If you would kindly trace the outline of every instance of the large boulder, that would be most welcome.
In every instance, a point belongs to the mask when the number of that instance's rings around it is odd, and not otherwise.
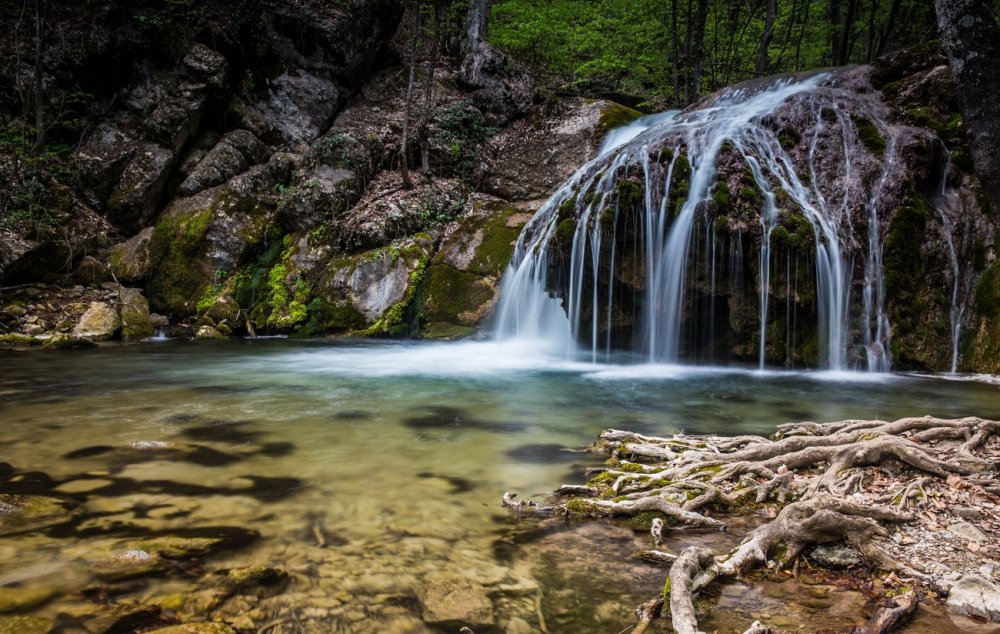
[[[133,283],[142,281],[148,278],[153,269],[151,249],[153,234],[153,227],[148,227],[128,240],[113,247],[110,253],[109,262],[112,271],[119,281],[125,283]]]
[[[982,618],[1000,623],[1000,587],[978,575],[964,575],[949,590],[947,604],[950,609],[963,615]]]
[[[251,166],[263,162],[267,157],[267,151],[263,144],[250,132],[245,130],[235,130],[225,135],[197,164],[181,184],[178,191],[183,196],[189,196],[210,187],[224,183],[234,176],[243,173]]]
[[[122,324],[119,314],[111,305],[101,302],[92,302],[89,308],[81,317],[73,331],[73,336],[86,338],[95,341],[104,341],[112,339],[117,333]]]
[[[530,110],[534,95],[534,82],[531,76],[504,53],[484,41],[465,57],[459,71],[459,81],[464,87],[474,90],[474,97],[478,105],[495,116],[498,122],[503,123],[525,114]]]

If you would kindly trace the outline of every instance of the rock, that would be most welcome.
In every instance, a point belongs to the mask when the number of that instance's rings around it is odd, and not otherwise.
[[[595,156],[603,133],[608,129],[627,122],[624,114],[632,111],[610,101],[577,99],[563,99],[537,115],[515,122],[489,140],[496,153],[496,158],[489,163],[483,186],[484,191],[507,200],[522,201],[546,198],[558,189],[576,170],[580,165]]]
[[[132,549],[150,551],[171,559],[185,559],[202,556],[230,546],[225,537],[192,537],[172,536],[168,535],[135,541],[130,544]]]
[[[224,183],[234,176],[244,172],[252,165],[263,162],[267,157],[266,148],[253,134],[245,130],[236,130],[225,135],[203,158],[180,185],[179,193],[184,196],[189,196],[210,187]]]
[[[972,524],[966,521],[958,521],[948,526],[948,531],[957,536],[969,541],[979,543],[984,543],[988,538],[982,531]]]
[[[34,336],[42,334],[45,330],[41,325],[35,324],[28,324],[24,329],[24,333],[30,336]]]
[[[341,104],[341,92],[335,84],[303,69],[283,73],[271,81],[267,97],[256,105],[270,127],[274,129],[288,142],[294,144],[312,141],[327,128]]]
[[[117,312],[108,304],[101,302],[91,302],[90,306],[81,317],[73,331],[73,336],[87,338],[93,341],[105,341],[112,338],[121,326],[121,321]]]
[[[223,294],[215,298],[213,302],[204,312],[204,316],[212,320],[217,327],[227,323],[230,327],[238,325],[237,321],[239,314],[239,306],[231,296]]]
[[[37,616],[0,616],[0,634],[48,634],[52,628],[52,621],[48,618]]]
[[[534,95],[534,82],[530,75],[505,54],[484,41],[462,61],[458,76],[460,84],[475,91],[474,98],[479,106],[495,115],[501,124],[529,112]]]
[[[152,325],[155,329],[160,330],[168,328],[170,325],[169,319],[161,314],[155,313],[150,313],[150,320]]]
[[[262,137],[270,133],[273,129],[272,125],[262,113],[254,107],[249,105],[239,97],[234,97],[230,103],[226,115],[227,120],[233,124],[233,127],[244,129],[249,131],[258,137]]]
[[[301,184],[286,194],[279,205],[278,212],[278,221],[286,228],[293,231],[304,231],[312,229],[324,221],[332,219],[334,212],[347,209],[358,196],[359,183],[356,172],[348,169],[319,165],[301,179]]]
[[[953,514],[966,520],[973,519],[978,519],[983,517],[983,513],[979,508],[960,506],[956,506],[952,508]]]
[[[71,520],[77,512],[74,505],[69,501],[51,497],[27,495],[15,495],[0,493],[0,536],[32,531],[65,523]]]
[[[153,268],[153,260],[151,252],[151,247],[153,235],[153,227],[147,227],[128,240],[113,247],[108,260],[112,271],[120,282],[128,284],[145,280],[151,275]]]
[[[475,629],[492,627],[495,621],[493,606],[484,587],[463,577],[429,577],[419,592],[419,599],[422,606],[422,617],[425,622],[431,625],[454,628],[465,626]]]
[[[519,617],[512,617],[508,622],[505,630],[506,634],[535,634],[536,630],[526,621]]]
[[[74,336],[63,333],[59,333],[51,337],[42,344],[45,349],[88,349],[98,346],[95,341],[86,337]]]
[[[77,173],[91,203],[102,201],[110,194],[126,166],[136,151],[138,144],[133,138],[118,128],[108,123],[100,123],[87,138],[73,157]]]
[[[490,315],[495,304],[500,278],[510,259],[521,227],[531,215],[527,211],[495,199],[479,198],[473,202],[470,213],[448,226],[437,253],[428,267],[426,300],[424,310],[426,317],[425,338],[450,339],[474,334],[478,326]]]
[[[844,546],[818,546],[812,550],[811,556],[818,564],[832,568],[844,568],[861,564],[863,559],[851,548]]]
[[[964,615],[978,617],[1000,622],[1000,587],[977,575],[965,575],[952,586],[947,597],[947,605],[951,610]]]
[[[170,173],[175,157],[173,152],[153,143],[147,143],[138,149],[123,171],[121,178],[108,199],[109,219],[118,227],[125,230],[135,230],[148,224],[156,212]]]
[[[48,587],[30,587],[24,588],[20,587],[0,586],[0,614],[5,614],[26,611],[42,605],[58,594],[56,589]]]
[[[148,630],[148,634],[236,634],[236,630],[224,623],[213,622],[211,623],[189,623]]]
[[[222,577],[221,581],[224,587],[232,593],[245,594],[255,594],[259,596],[272,596],[281,592],[290,580],[287,572],[278,569],[260,566],[252,566],[244,568],[235,568],[221,571],[217,573]]]
[[[73,274],[73,280],[78,283],[86,285],[94,285],[109,281],[112,279],[111,271],[107,265],[91,256],[85,256],[80,262]]]
[[[139,631],[156,621],[161,611],[159,606],[128,603],[115,603],[107,605],[83,606],[72,611],[72,616],[77,620],[83,622],[85,630],[89,632],[100,632],[104,634],[124,634]]]
[[[141,549],[130,549],[105,559],[100,560],[91,565],[91,571],[100,579],[104,581],[119,581],[131,578],[162,572],[167,568],[166,562],[157,554]]]
[[[154,334],[154,328],[150,314],[148,302],[139,289],[131,288],[122,288],[117,301],[122,324],[122,338],[127,341],[137,340],[150,337]]]
[[[207,325],[202,325],[197,331],[195,337],[201,340],[212,340],[225,339],[225,336],[215,328]]]

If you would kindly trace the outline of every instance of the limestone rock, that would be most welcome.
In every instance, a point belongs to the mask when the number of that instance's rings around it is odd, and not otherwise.
[[[951,610],[964,615],[979,617],[994,621],[1000,622],[1000,588],[995,584],[977,575],[965,575],[952,586],[947,596],[947,604]]]
[[[100,123],[92,132],[73,156],[74,162],[82,184],[92,202],[104,200],[111,192],[129,161],[138,147],[138,143],[130,136],[114,125],[107,123]]]
[[[106,581],[118,581],[157,573],[166,569],[166,564],[158,554],[141,549],[131,549],[98,561],[91,565],[91,571],[100,579]]]
[[[147,227],[128,240],[115,246],[112,250],[109,259],[111,269],[119,281],[123,283],[135,283],[146,279],[152,273],[153,263],[151,248],[153,233],[153,227]]]
[[[180,185],[179,193],[184,196],[188,196],[210,187],[224,183],[234,176],[246,171],[250,166],[262,162],[266,157],[266,148],[253,134],[245,130],[236,130],[227,134],[208,152]]]
[[[73,331],[74,336],[87,338],[93,341],[105,341],[111,339],[122,325],[118,313],[108,304],[101,302],[91,302],[90,306],[80,319]]]
[[[463,577],[440,577],[427,579],[420,593],[419,598],[423,609],[422,616],[425,622],[434,625],[450,627],[468,626],[473,629],[491,627],[495,621],[493,606],[486,592],[486,588]]]
[[[109,217],[115,225],[123,229],[136,229],[145,225],[153,218],[168,180],[175,156],[173,152],[153,143],[147,143],[138,149],[131,160],[124,169],[120,180],[108,200]]]
[[[286,195],[279,206],[278,213],[279,222],[285,227],[294,231],[302,231],[311,229],[326,220],[332,219],[335,214],[347,209],[356,197],[359,184],[356,173],[352,170],[324,165],[319,165],[302,179],[301,184]]]
[[[131,288],[123,288],[118,297],[119,306],[118,306],[122,324],[122,338],[128,341],[142,339],[154,335],[154,329],[149,309],[148,302],[139,289]]]
[[[855,550],[851,548],[843,546],[818,546],[812,550],[811,556],[818,564],[832,568],[844,568],[861,564],[862,560]]]
[[[202,340],[214,340],[223,339],[226,337],[215,328],[207,325],[203,325],[196,331],[196,338]]]
[[[43,348],[48,349],[89,349],[97,346],[93,339],[85,337],[73,336],[63,333],[59,333],[44,341]]]
[[[478,105],[492,113],[503,123],[527,113],[531,106],[534,94],[534,83],[532,77],[505,54],[486,42],[481,42],[476,49],[466,56],[461,65],[459,72],[459,82],[465,86],[477,90],[473,95]]]
[[[312,141],[328,127],[341,103],[341,93],[337,86],[328,80],[302,69],[283,73],[270,82],[270,90],[266,98],[257,104],[257,108],[267,121],[269,125],[279,132],[285,140],[293,144]]]

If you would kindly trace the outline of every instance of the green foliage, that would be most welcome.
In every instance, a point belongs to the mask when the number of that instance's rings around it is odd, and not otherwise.
[[[685,76],[693,80],[697,72],[702,94],[760,75],[757,67],[767,11],[765,2],[707,2],[703,33],[703,54],[697,55],[697,3],[669,3],[658,0],[496,0],[489,32],[491,41],[527,65],[537,76],[557,87],[575,88],[595,94],[617,93],[634,96],[642,109],[653,110],[672,104],[685,104],[700,96],[685,86]],[[876,55],[922,43],[937,26],[933,3],[908,0],[901,2],[880,1],[848,15],[843,4],[832,0],[818,0],[810,2],[778,2],[769,50],[762,74],[798,71],[841,64],[870,62]],[[829,19],[836,12],[837,21]]]
[[[852,114],[851,118],[855,125],[860,139],[867,149],[877,156],[882,156],[886,148],[886,142],[879,132],[877,126],[870,120],[866,118]]]
[[[989,319],[993,319],[1000,315],[1000,259],[996,259],[982,276],[977,284],[976,289],[975,307],[978,314]]]

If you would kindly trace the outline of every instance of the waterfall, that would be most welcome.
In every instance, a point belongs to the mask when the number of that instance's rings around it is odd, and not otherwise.
[[[950,373],[954,374],[957,370],[959,344],[961,332],[961,320],[963,313],[963,307],[959,302],[960,274],[960,267],[953,241],[953,229],[947,211],[957,204],[957,193],[947,187],[947,179],[950,166],[950,152],[944,147],[944,154],[947,158],[942,173],[935,209],[941,221],[946,244],[950,259],[950,265],[952,276],[952,289],[950,303],[951,342],[952,346],[951,352]]]
[[[773,341],[779,362],[792,363],[799,309],[798,255],[792,284],[791,252],[785,253],[784,283],[774,287],[771,267],[794,228],[798,248],[811,250],[815,275],[816,365],[837,371],[849,368],[851,288],[855,257],[864,257],[862,330],[866,369],[888,371],[890,332],[882,273],[879,210],[884,188],[899,174],[894,135],[890,134],[878,165],[879,179],[862,179],[856,162],[866,161],[856,124],[842,106],[848,92],[835,87],[836,71],[741,85],[686,110],[649,117],[611,133],[598,153],[537,211],[519,237],[511,263],[504,277],[495,321],[498,338],[539,338],[592,361],[606,359],[613,349],[630,349],[650,363],[675,363],[698,356],[692,349],[707,345],[709,361],[716,361],[717,333],[727,328],[742,281],[744,238],[759,244],[756,261],[756,363],[763,369],[767,363],[771,315],[786,333]],[[730,183],[750,187],[752,209],[725,215],[712,206],[728,204]],[[867,211],[867,248],[862,250],[851,216],[859,206]],[[803,115],[799,126],[776,124],[791,108]],[[786,288],[786,310],[770,310],[773,294]],[[874,114],[867,123],[884,132],[888,127]],[[738,213],[752,213],[756,230]],[[726,230],[726,249],[717,244]],[[728,292],[729,304],[716,295]],[[862,182],[876,182],[867,192]]]

